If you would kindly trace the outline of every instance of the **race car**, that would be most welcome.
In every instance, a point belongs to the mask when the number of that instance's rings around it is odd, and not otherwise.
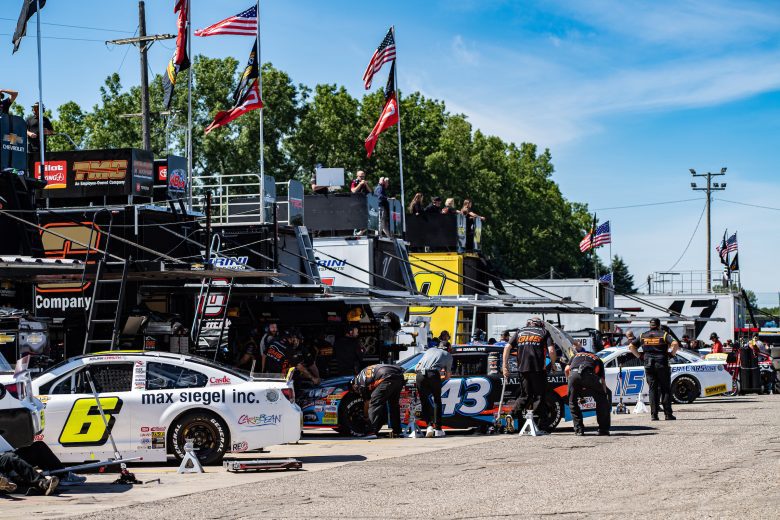
[[[22,363],[18,371],[11,366],[0,353],[0,435],[14,448],[25,446],[32,443],[36,435],[40,434],[44,424],[44,404],[33,396],[31,376]]]
[[[453,377],[442,385],[443,424],[444,428],[459,429],[476,428],[485,432],[493,426],[502,391],[501,356],[504,346],[500,343],[493,345],[466,345],[453,347]],[[368,431],[369,426],[364,415],[362,398],[350,389],[351,376],[324,380],[320,385],[301,391],[298,400],[303,412],[304,428],[330,427],[344,434],[362,435]],[[552,430],[563,420],[571,420],[567,404],[568,382],[559,365],[548,371],[547,417],[539,425],[548,430]],[[420,405],[416,395],[414,368],[423,354],[419,353],[398,363],[404,367],[407,384],[401,395],[402,421],[406,423],[420,415]],[[510,376],[507,380],[504,400],[501,413],[508,414],[520,392],[520,377],[517,371],[514,355],[510,359]],[[587,416],[593,415],[596,402],[588,398],[582,408]]]
[[[732,386],[732,377],[726,370],[724,361],[705,361],[698,353],[687,349],[680,349],[674,357],[670,359],[671,373],[671,390],[673,401],[677,403],[693,403],[697,398],[725,394],[730,391]],[[648,387],[645,383],[645,370],[642,361],[634,356],[627,347],[609,347],[597,353],[604,363],[607,386],[612,389],[613,403],[618,403],[622,399],[625,404],[636,403],[640,394],[645,402],[649,402]]]
[[[179,460],[184,457],[185,439],[193,439],[198,458],[205,464],[217,463],[228,452],[240,452],[296,441],[300,438],[301,411],[294,401],[294,390],[284,378],[253,379],[228,367],[194,356],[156,352],[114,351],[75,357],[53,367],[33,381],[33,391],[46,405],[46,422],[42,438],[59,458],[67,463],[114,458],[114,450],[109,438],[111,434],[123,458],[142,457],[144,462],[167,460],[170,452]]]
[[[780,373],[774,367],[772,358],[768,354],[762,353],[756,354],[759,373],[760,382],[762,389],[776,393],[780,393]],[[721,361],[726,363],[724,368],[732,375],[732,384],[727,395],[734,396],[739,395],[741,390],[740,373],[741,368],[738,359],[737,353],[708,353],[702,354],[707,361]]]

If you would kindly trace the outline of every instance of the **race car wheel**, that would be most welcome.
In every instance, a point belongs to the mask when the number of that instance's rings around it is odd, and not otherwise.
[[[733,378],[732,383],[731,390],[723,394],[723,395],[731,397],[739,395],[740,387],[738,378]]]
[[[689,376],[684,375],[678,377],[672,382],[671,389],[672,397],[675,403],[680,404],[689,404],[694,402],[696,398],[700,396],[701,389],[700,389],[699,384],[695,379]]]
[[[546,408],[547,412],[546,416],[540,420],[540,428],[546,431],[550,432],[555,429],[563,418],[565,411],[563,399],[554,392],[548,392],[546,398]]]
[[[358,394],[350,393],[341,400],[338,409],[338,416],[339,422],[337,427],[337,431],[344,435],[362,436],[369,432],[370,426],[368,419],[364,414],[364,400]]]
[[[227,428],[219,418],[209,412],[193,412],[178,418],[172,426],[170,437],[173,453],[177,460],[181,461],[185,455],[184,446],[187,439],[193,439],[193,444],[200,462],[207,465],[217,463],[224,457],[229,445],[229,437]]]

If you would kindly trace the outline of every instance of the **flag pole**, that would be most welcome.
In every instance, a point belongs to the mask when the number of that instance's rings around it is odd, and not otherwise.
[[[263,109],[262,105],[259,110],[259,116],[260,120],[259,129],[259,144],[260,148],[259,152],[260,172],[260,192],[261,210],[260,223],[266,223],[265,200],[265,186],[264,163],[264,140],[263,131],[264,127]],[[260,30],[260,0],[257,0],[257,49],[256,62],[258,69],[258,86],[260,99],[262,102],[263,96],[262,69]]]
[[[591,229],[590,238],[590,242],[592,254],[592,260],[594,264],[594,279],[598,282],[598,267],[596,250],[594,242],[595,236],[596,227],[597,219],[596,213],[594,213],[593,222]]]
[[[38,173],[38,177],[42,180],[44,179],[45,149],[45,141],[44,114],[44,110],[42,90],[42,61],[41,38],[41,19],[40,21],[41,11],[40,0],[36,0],[37,16],[36,14],[37,38],[38,76],[39,98],[39,114],[38,119],[39,125],[38,130],[38,134],[40,146],[40,164]]]
[[[610,240],[609,244],[610,276],[610,287],[614,287],[614,259],[612,255],[612,238],[611,223],[610,225]]]
[[[191,48],[192,39],[191,36],[191,0],[187,0],[187,55],[190,62],[188,69],[188,110],[187,141],[188,179],[188,207],[191,212],[193,209],[193,155],[192,132],[192,96],[193,68]]]
[[[393,63],[395,71],[394,76],[394,87],[396,98],[398,117],[397,131],[398,139],[399,172],[400,180],[401,211],[402,227],[404,238],[406,234],[405,201],[403,165],[402,149],[401,122],[400,106],[401,101],[397,78],[398,78],[397,57],[397,52]],[[397,40],[395,34],[394,24],[391,28],[393,35],[393,39],[397,46]]]

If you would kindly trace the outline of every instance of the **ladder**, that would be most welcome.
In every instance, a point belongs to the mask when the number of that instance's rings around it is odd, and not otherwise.
[[[319,270],[311,239],[305,226],[296,226],[295,231],[296,239],[298,243],[299,250],[305,258],[303,261],[303,271],[313,284],[320,284],[320,279]]]
[[[99,255],[96,261],[95,278],[94,276],[92,295],[85,308],[86,314],[86,331],[83,350],[84,355],[91,351],[108,350],[114,350],[117,346],[120,333],[120,326],[127,282],[128,268],[133,259],[124,259],[116,261],[109,261],[109,249],[111,240],[114,212],[104,209],[94,214],[85,256],[85,272],[90,260],[92,245],[101,234],[105,237],[102,253],[94,252]],[[108,225],[105,231],[99,230],[97,224],[98,216],[106,211],[109,215]],[[121,277],[111,276],[116,273],[116,267],[121,267]],[[84,274],[82,275],[82,288],[85,284]],[[100,249],[96,245],[95,250]]]
[[[455,313],[452,339],[453,337],[453,344],[464,344],[470,342],[476,330],[477,316],[477,307],[474,305],[470,314],[467,309],[459,307],[455,307]],[[474,295],[474,300],[478,299],[478,295]]]
[[[210,277],[202,279],[191,329],[190,338],[192,342],[193,348],[197,349],[204,330],[208,324],[218,320],[218,327],[219,331],[218,340],[215,346],[214,360],[216,360],[223,337],[227,321],[227,310],[235,279],[231,276],[226,283],[219,283]],[[222,245],[220,234],[215,234],[212,238],[209,256],[212,260],[218,256]],[[207,308],[210,314],[214,314],[214,318],[207,317]],[[215,301],[211,302],[212,295],[216,295]]]

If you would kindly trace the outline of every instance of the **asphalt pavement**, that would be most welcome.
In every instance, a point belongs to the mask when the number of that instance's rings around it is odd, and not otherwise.
[[[317,518],[535,518],[549,516],[564,518],[780,518],[780,395],[708,399],[676,408],[677,421],[650,422],[648,415],[614,416],[612,437],[574,436],[568,424],[552,435],[541,437],[451,435],[444,439],[381,439],[372,441],[307,437],[301,445],[273,449],[271,456],[302,454],[306,471],[229,476],[216,467],[208,475],[166,475],[161,482],[125,490],[106,504],[96,491],[81,490],[58,497],[37,498],[27,506],[15,502],[12,513],[51,517],[77,514],[84,520],[138,519]],[[46,513],[47,506],[58,503],[57,514]]]

